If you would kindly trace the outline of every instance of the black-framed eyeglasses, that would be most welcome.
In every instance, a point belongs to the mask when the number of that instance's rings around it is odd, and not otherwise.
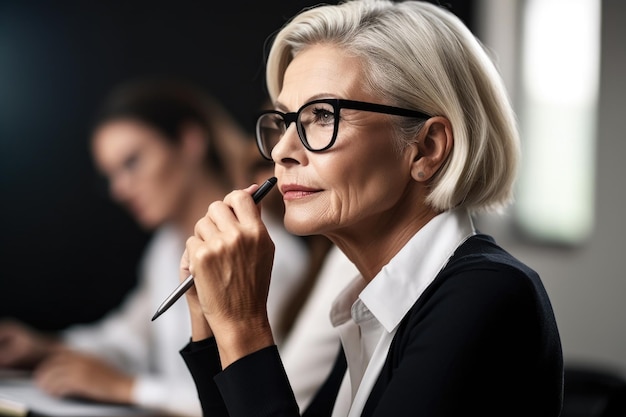
[[[342,108],[394,115],[414,118],[427,119],[432,116],[419,111],[379,104],[350,100],[329,98],[315,100],[305,104],[296,112],[285,113],[275,110],[264,111],[258,117],[256,124],[256,137],[257,145],[261,154],[265,159],[272,160],[271,153],[273,149],[282,137],[291,123],[295,122],[299,138],[306,149],[313,152],[319,152],[329,149],[336,141],[340,119],[339,115]]]

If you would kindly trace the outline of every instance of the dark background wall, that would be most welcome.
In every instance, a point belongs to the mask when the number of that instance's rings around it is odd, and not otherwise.
[[[224,1],[218,9],[214,1],[112,1],[92,2],[77,0],[46,1],[0,0],[0,318],[15,317],[41,329],[56,330],[75,322],[90,322],[100,317],[119,302],[136,281],[137,261],[150,235],[137,227],[129,216],[110,201],[93,168],[88,147],[90,120],[97,106],[112,87],[128,79],[150,75],[165,75],[183,78],[213,92],[247,128],[264,95],[263,76],[263,47],[269,35],[301,8],[318,3],[310,0],[267,0],[263,2]],[[472,1],[443,2],[472,26]]]

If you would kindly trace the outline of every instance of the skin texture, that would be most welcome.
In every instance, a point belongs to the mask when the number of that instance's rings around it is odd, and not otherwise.
[[[369,282],[414,233],[438,213],[424,204],[429,181],[449,155],[453,142],[450,125],[447,119],[440,117],[429,118],[413,144],[398,152],[392,145],[391,115],[343,109],[336,143],[327,151],[316,153],[306,150],[298,138],[295,125],[291,125],[272,152],[279,189],[285,204],[285,225],[290,232],[301,235],[320,234],[327,236],[345,252]],[[230,193],[223,201],[212,203],[207,214],[196,225],[195,235],[187,241],[187,250],[181,262],[181,280],[190,272],[195,275],[195,289],[187,293],[192,319],[193,341],[215,335],[223,367],[246,355],[273,344],[265,311],[266,289],[269,281],[272,247],[259,216],[259,208],[255,207],[249,195],[255,188]],[[313,99],[334,97],[388,104],[369,92],[363,83],[364,67],[359,60],[330,45],[314,45],[299,53],[286,69],[282,91],[274,104],[277,111],[292,112]]]

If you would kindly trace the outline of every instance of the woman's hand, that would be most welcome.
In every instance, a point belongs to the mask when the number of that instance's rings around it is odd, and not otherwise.
[[[130,403],[133,383],[133,378],[108,364],[98,358],[73,351],[68,350],[53,355],[41,363],[36,369],[34,374],[36,383],[40,388],[51,395],[64,397],[71,396],[106,402],[123,403]]]
[[[274,343],[267,316],[266,305],[274,254],[274,245],[261,219],[259,210],[250,195],[258,187],[254,185],[245,190],[232,191],[223,201],[217,201],[211,204],[206,215],[196,223],[194,235],[187,240],[186,250],[182,263],[182,276],[188,272],[194,275],[195,287],[188,296],[193,325],[197,335],[210,331],[214,334],[224,368],[237,359]],[[193,317],[199,315],[198,308],[209,325],[201,327],[200,321]]]
[[[185,293],[191,321],[191,341],[198,341],[206,339],[214,335],[203,313],[195,286],[193,284]],[[189,266],[189,258],[187,250],[185,250],[180,262],[180,278],[181,284],[190,275]],[[194,284],[196,281],[194,278]]]
[[[0,324],[0,368],[20,368],[29,369],[33,367],[48,355],[58,350],[64,349],[64,345],[54,337],[45,335],[19,322],[11,320],[3,320]]]

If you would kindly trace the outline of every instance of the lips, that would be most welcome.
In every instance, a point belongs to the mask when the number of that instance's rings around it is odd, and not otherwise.
[[[280,189],[283,196],[284,200],[294,200],[310,196],[321,191],[320,189],[316,189],[296,184],[284,184]]]

